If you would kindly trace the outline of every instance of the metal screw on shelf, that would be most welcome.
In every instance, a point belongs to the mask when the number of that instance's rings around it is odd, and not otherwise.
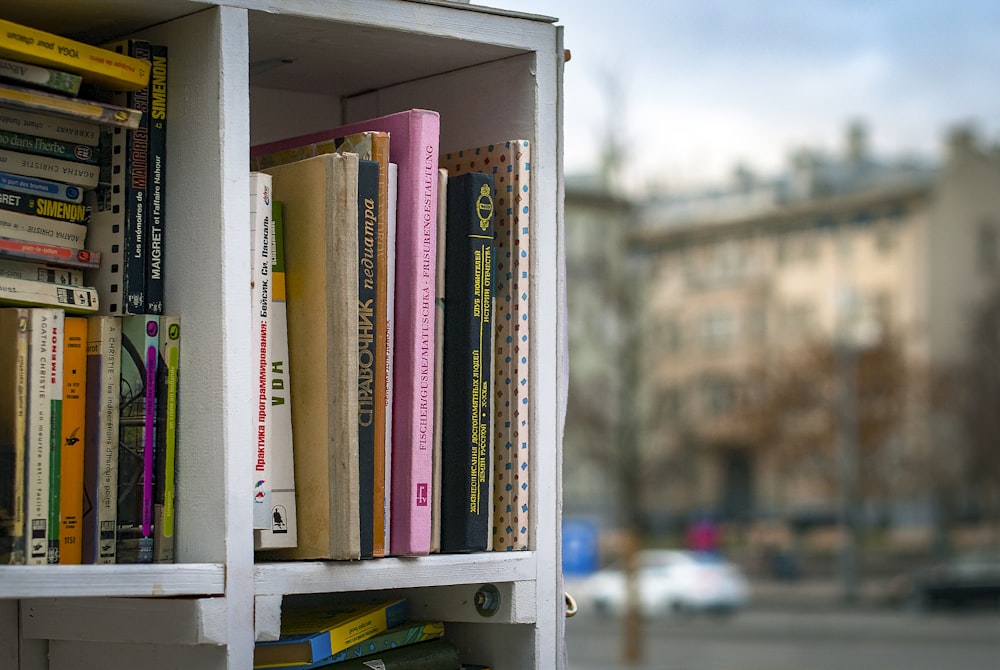
[[[501,596],[499,591],[493,584],[487,584],[480,587],[474,596],[473,601],[477,611],[481,616],[488,617],[493,616],[499,609],[501,601]]]

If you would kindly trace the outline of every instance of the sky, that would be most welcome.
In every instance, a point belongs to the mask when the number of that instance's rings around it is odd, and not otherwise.
[[[764,176],[785,168],[791,151],[806,147],[833,152],[843,151],[847,125],[856,119],[866,124],[872,153],[885,157],[939,158],[947,130],[959,123],[971,123],[984,143],[1000,144],[1000,2],[987,0],[584,0],[472,0],[476,4],[557,17],[572,57],[564,69],[565,165],[567,174],[592,172],[599,163],[602,140],[613,127],[626,152],[626,179],[638,192],[653,185],[674,189],[719,184],[741,164]]]

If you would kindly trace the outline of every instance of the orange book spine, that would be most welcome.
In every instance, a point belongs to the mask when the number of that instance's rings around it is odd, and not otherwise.
[[[87,352],[88,322],[86,317],[74,317],[66,316],[64,327],[65,343],[63,385],[61,467],[60,488],[60,564],[80,564],[82,557],[82,541],[84,442],[85,429]]]

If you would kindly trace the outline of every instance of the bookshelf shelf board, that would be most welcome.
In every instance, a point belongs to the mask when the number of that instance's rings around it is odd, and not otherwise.
[[[107,565],[0,566],[0,600],[25,598],[102,596],[113,597],[154,597],[223,595],[225,587],[225,570],[223,564],[200,563],[196,564]]]
[[[533,581],[536,577],[537,559],[534,552],[486,552],[477,554],[436,555],[421,557],[394,557],[352,562],[332,561],[255,563],[255,595],[267,595],[414,588],[446,584],[467,584]]]

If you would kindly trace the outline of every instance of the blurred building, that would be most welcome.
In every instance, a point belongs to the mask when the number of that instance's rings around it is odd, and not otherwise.
[[[860,460],[858,467],[884,469],[883,486],[866,497],[866,511],[889,525],[927,524],[936,502],[924,478],[907,475],[911,464],[945,452],[959,439],[951,421],[937,416],[928,400],[933,373],[968,359],[968,328],[973,312],[996,287],[1000,267],[1000,154],[979,145],[970,129],[950,133],[944,158],[938,166],[914,160],[881,161],[871,154],[863,125],[849,127],[844,148],[836,154],[802,150],[793,156],[786,174],[767,179],[738,168],[731,183],[697,193],[675,194],[635,204],[583,185],[567,184],[566,207],[570,318],[571,412],[576,388],[580,414],[596,421],[593,396],[596,379],[607,404],[620,401],[622,319],[642,330],[638,390],[632,397],[640,430],[644,482],[632,482],[652,523],[676,524],[707,509],[730,521],[748,522],[765,518],[804,522],[835,518],[838,502],[836,462],[804,459],[794,468],[779,462],[769,432],[761,429],[760,415],[772,391],[769,373],[789,366],[804,349],[826,346],[831,353],[889,344],[907,372],[897,385],[903,408],[891,431],[879,437],[879,460]],[[567,511],[608,506],[606,469],[574,454],[574,444],[610,437],[592,424],[576,421],[570,413],[567,429],[565,500]],[[614,308],[621,285],[631,286],[640,309]],[[842,439],[840,423],[827,432],[815,431],[817,442]],[[850,371],[840,365],[832,369],[833,381]],[[816,384],[830,384],[816,369]],[[624,262],[609,259],[621,251]]]

